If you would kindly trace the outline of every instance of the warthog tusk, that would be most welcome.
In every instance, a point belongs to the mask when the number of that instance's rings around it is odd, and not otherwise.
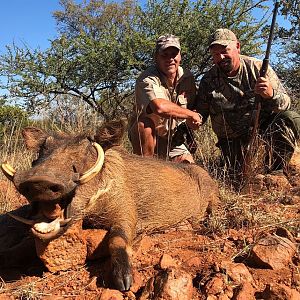
[[[33,220],[29,220],[19,216],[14,215],[10,213],[7,213],[8,215],[16,220],[28,225],[32,225],[31,226],[35,224],[36,222]]]
[[[102,148],[99,144],[94,142],[92,144],[95,148],[97,152],[97,160],[93,167],[91,168],[87,171],[82,174],[78,180],[79,184],[83,184],[87,182],[93,178],[99,173],[102,168],[104,161],[104,152]]]
[[[59,221],[60,226],[64,226],[65,225],[71,221],[71,218],[67,218],[69,219],[64,219]]]
[[[1,169],[5,176],[10,180],[12,180],[13,177],[16,172],[15,169],[8,163],[6,162],[1,164]]]
[[[30,225],[35,227],[36,225],[40,226],[42,226],[37,224],[47,224],[51,226],[50,224],[58,222],[59,225],[62,226],[66,225],[67,223],[71,221],[71,218],[66,219],[62,219],[59,217],[55,219],[55,220],[50,223],[42,222],[40,222],[33,220],[26,219],[22,217],[14,215],[15,214],[7,213],[8,215],[16,220],[25,224]]]
[[[60,227],[60,225],[59,218],[57,218],[50,223],[44,222],[35,223],[33,227],[35,231],[36,231],[43,234],[49,233],[55,231],[59,231]]]
[[[52,232],[58,232],[60,229],[60,227],[65,225],[72,219],[62,219],[59,217],[57,218],[51,222],[50,223],[44,222],[35,223],[33,227],[34,230],[40,233],[45,234]]]

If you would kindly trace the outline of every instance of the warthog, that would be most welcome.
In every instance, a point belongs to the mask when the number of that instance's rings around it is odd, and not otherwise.
[[[109,231],[108,246],[111,257],[112,275],[115,287],[121,290],[129,289],[132,281],[130,260],[128,251],[136,234],[156,230],[177,224],[187,219],[194,222],[198,222],[204,217],[212,203],[218,200],[218,190],[215,183],[205,170],[196,165],[170,163],[156,159],[149,159],[130,154],[119,146],[124,130],[124,124],[120,121],[114,121],[102,125],[93,137],[83,135],[77,136],[72,136],[65,134],[49,134],[39,129],[32,127],[24,128],[23,135],[27,148],[38,152],[37,158],[32,162],[32,168],[24,171],[16,171],[7,163],[2,164],[2,169],[8,178],[12,180],[18,191],[26,197],[31,204],[33,213],[30,219],[16,218],[20,221],[31,224],[31,230],[34,236],[44,240],[52,239],[62,234],[76,219],[88,218]]]

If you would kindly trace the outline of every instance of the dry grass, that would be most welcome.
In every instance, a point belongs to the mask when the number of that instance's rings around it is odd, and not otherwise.
[[[7,288],[5,283],[2,279],[2,286],[0,286],[0,294],[4,294],[7,293],[15,297],[14,299],[34,300],[45,299],[45,298],[50,299],[54,297],[55,291],[59,290],[70,285],[70,282],[78,280],[78,272],[85,270],[85,266],[79,266],[76,270],[62,271],[58,274],[45,273],[42,277],[34,277],[28,278],[28,282],[24,282],[22,285],[18,284],[11,286]],[[61,296],[60,299],[78,299],[78,296],[84,294],[84,288],[81,290],[77,290],[72,293]],[[60,284],[54,286],[52,283],[53,277],[60,277]],[[44,287],[41,291],[41,282]],[[88,277],[86,278],[81,278],[88,281]]]

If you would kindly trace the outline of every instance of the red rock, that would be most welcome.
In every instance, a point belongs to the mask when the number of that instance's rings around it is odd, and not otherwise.
[[[186,262],[187,266],[194,267],[200,267],[202,262],[201,263],[201,259],[199,257],[195,256],[193,257],[192,257],[188,260]]]
[[[163,254],[160,259],[160,260],[159,264],[161,269],[166,269],[172,267],[176,267],[176,262],[171,256],[167,254]]]
[[[251,262],[255,264],[258,267],[268,267],[274,270],[283,269],[281,268],[287,267],[290,262],[296,251],[296,247],[294,243],[288,239],[283,237],[270,235],[258,241],[256,245],[252,248],[251,253]]]
[[[218,300],[218,297],[213,295],[208,295],[206,299],[207,300]]]
[[[228,297],[229,299],[233,299],[232,298],[234,294],[233,287],[231,285],[227,285],[224,291],[224,292]]]
[[[218,296],[218,300],[230,300],[230,299],[226,294],[222,293]]]
[[[226,274],[236,283],[251,282],[253,281],[253,278],[249,271],[245,265],[241,263],[234,263],[230,261],[222,261],[220,267],[225,270]]]
[[[173,268],[171,269],[163,270],[156,275],[155,278],[151,278],[147,283],[143,292],[139,300],[159,299],[178,300],[191,300],[193,293],[193,284],[191,275],[182,270]]]
[[[100,300],[123,300],[123,295],[120,291],[116,290],[108,289],[104,289],[102,293],[101,292]]]
[[[130,289],[132,291],[135,293],[144,285],[144,281],[143,278],[139,272],[135,269],[133,269],[132,274],[133,279],[133,283]]]
[[[225,285],[225,284],[222,278],[215,276],[217,277],[214,277],[207,283],[205,287],[205,291],[206,295],[217,295],[224,291]]]
[[[45,296],[44,295],[43,300],[64,300],[65,298],[66,297],[56,295],[53,295],[49,296]]]
[[[288,178],[281,172],[276,173],[274,172],[275,173],[265,175],[261,174],[257,174],[247,185],[245,185],[242,191],[243,194],[250,194],[255,193],[255,194],[266,191],[272,191],[276,188],[276,191],[285,191],[289,190],[293,187],[290,183]]]
[[[138,248],[135,252],[134,256],[140,256],[141,254],[145,254],[153,247],[154,243],[151,237],[149,236],[144,236],[139,243]]]
[[[87,254],[87,250],[86,241],[82,233],[82,221],[72,225],[62,236],[49,242],[45,242],[35,238],[35,242],[37,254],[43,262],[46,267],[50,272],[54,272],[71,269],[72,268],[84,264],[86,260]]]
[[[255,300],[255,290],[251,283],[247,282],[243,282],[238,288],[236,288],[234,297],[232,298],[235,300]]]
[[[124,295],[124,299],[129,300],[136,300],[135,294],[130,290],[131,291],[127,291],[123,292]]]
[[[297,290],[293,289],[290,288],[285,285],[281,284],[273,284],[271,285],[267,285],[266,289],[263,291],[262,295],[263,299],[274,300],[299,300],[300,298],[300,294]]]
[[[107,236],[107,232],[106,230],[96,229],[87,229],[82,231],[83,237],[86,241],[87,247],[87,258],[88,260],[92,260],[100,258],[108,255],[109,254],[108,249]]]
[[[1,294],[0,296],[0,300],[13,300],[16,298],[11,295],[5,294]]]

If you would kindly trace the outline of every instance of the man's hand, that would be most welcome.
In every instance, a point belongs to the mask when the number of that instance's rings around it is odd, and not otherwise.
[[[263,98],[267,99],[271,99],[273,96],[273,89],[270,82],[268,78],[263,77],[259,77],[256,82],[254,90],[256,94],[258,94]]]
[[[190,128],[194,130],[198,129],[202,124],[202,116],[196,112],[194,111],[193,111],[191,116],[190,117],[186,119],[186,123],[188,126]]]

